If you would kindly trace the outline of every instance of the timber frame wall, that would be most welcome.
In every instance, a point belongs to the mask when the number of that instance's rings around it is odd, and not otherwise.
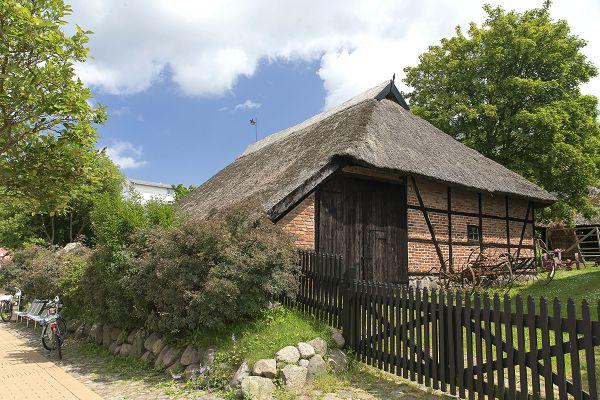
[[[422,178],[407,177],[408,271],[410,275],[425,275],[434,268],[441,269],[445,267],[457,270],[463,266],[473,249],[485,249],[490,252],[518,252],[524,256],[532,255],[534,247],[534,203],[521,198],[505,196],[494,196]],[[315,198],[314,193],[309,195],[276,222],[296,237],[296,245],[303,249],[314,250],[316,237]],[[473,225],[479,228],[479,242],[469,241],[467,235],[467,225]],[[371,175],[375,179],[382,178],[380,173]],[[398,181],[397,175],[393,180]]]

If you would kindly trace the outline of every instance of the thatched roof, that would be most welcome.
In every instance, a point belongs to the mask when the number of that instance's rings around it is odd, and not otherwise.
[[[341,161],[423,177],[492,194],[506,194],[529,199],[539,204],[553,203],[555,197],[524,178],[457,141],[424,120],[411,113],[393,83],[386,82],[333,109],[320,114],[300,124],[277,133],[249,146],[241,156],[203,184],[183,200],[181,208],[193,214],[206,215],[212,210],[245,200],[258,202],[274,219],[295,203],[289,200],[291,194],[312,189],[338,167]]]

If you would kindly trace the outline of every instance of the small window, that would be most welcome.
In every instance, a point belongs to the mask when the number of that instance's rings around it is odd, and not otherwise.
[[[471,242],[479,243],[480,239],[480,231],[479,226],[475,225],[467,225],[467,231],[468,241]]]

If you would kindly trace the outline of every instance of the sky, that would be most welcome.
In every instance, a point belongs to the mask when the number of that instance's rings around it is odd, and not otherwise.
[[[466,29],[471,21],[481,23],[485,16],[482,5],[486,3],[519,10],[540,6],[543,1],[521,0],[419,0],[374,1],[364,0],[295,1],[233,0],[71,0],[73,14],[69,17],[70,29],[76,24],[93,32],[89,42],[91,61],[76,66],[76,73],[95,93],[94,100],[107,107],[109,121],[99,128],[99,147],[105,147],[109,156],[130,177],[172,184],[199,185],[235,159],[258,134],[260,138],[300,122],[396,75],[401,90],[404,66],[416,65],[419,55],[441,39],[452,35],[457,24]],[[600,67],[600,0],[554,0],[551,10],[553,17],[567,20],[573,32],[589,42],[583,53]],[[600,96],[600,77],[583,86],[583,92]],[[257,119],[257,130],[248,122]]]

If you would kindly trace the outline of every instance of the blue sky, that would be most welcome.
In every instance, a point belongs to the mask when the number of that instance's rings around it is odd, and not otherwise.
[[[94,32],[89,41],[91,60],[76,66],[76,74],[95,92],[97,101],[108,107],[109,121],[99,128],[101,145],[127,176],[166,183],[200,184],[236,158],[254,138],[254,129],[249,123],[249,118],[257,118],[261,137],[297,123],[388,79],[395,73],[401,88],[404,67],[418,63],[418,56],[442,38],[453,35],[456,25],[467,28],[470,21],[482,22],[485,17],[482,6],[485,2],[520,11],[542,5],[543,0],[331,0],[219,0],[71,0],[73,9],[67,30],[77,24]],[[573,32],[589,42],[584,52],[592,62],[600,66],[600,0],[554,0],[551,9],[552,17],[567,20]],[[584,85],[583,92],[600,96],[600,77]]]
[[[109,121],[99,128],[100,139],[99,146],[113,148],[125,142],[134,148],[125,148],[118,157],[131,157],[134,168],[127,168],[123,171],[129,176],[141,179],[170,183],[178,183],[198,185],[235,159],[255,138],[254,127],[249,124],[250,118],[257,118],[259,138],[299,122],[321,111],[324,105],[325,93],[322,82],[315,73],[319,65],[314,62],[297,61],[293,62],[263,62],[252,77],[241,77],[234,88],[217,98],[207,98],[186,96],[167,78],[142,93],[123,95],[99,94],[95,98],[108,108]],[[242,105],[249,100],[255,108],[247,108]]]

